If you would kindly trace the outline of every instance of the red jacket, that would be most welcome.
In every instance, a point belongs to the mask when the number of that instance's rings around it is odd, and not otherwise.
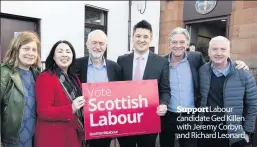
[[[38,114],[36,127],[35,138],[35,147],[81,147],[81,143],[84,135],[78,135],[76,130],[78,129],[82,132],[76,118],[75,114],[72,113],[72,107],[71,103],[61,85],[57,76],[52,74],[48,72],[44,72],[39,75],[37,79],[35,88],[36,92],[37,114]]]

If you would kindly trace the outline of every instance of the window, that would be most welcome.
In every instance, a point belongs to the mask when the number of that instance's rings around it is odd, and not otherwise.
[[[89,33],[94,30],[99,29],[103,31],[107,34],[107,11],[106,11],[99,9],[94,8],[87,6],[85,6],[85,21],[84,38],[85,42],[84,47],[85,48],[84,52],[84,56],[87,56],[89,54],[88,51],[86,44],[86,43],[88,36]],[[105,53],[104,52],[104,57],[106,57],[107,49]]]

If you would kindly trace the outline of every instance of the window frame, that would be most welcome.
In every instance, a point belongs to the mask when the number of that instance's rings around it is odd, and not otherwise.
[[[85,9],[85,13],[84,13],[86,17],[86,12],[89,11],[91,11],[99,13],[103,13],[104,17],[104,24],[102,25],[87,23],[85,21],[85,17],[84,20],[84,37],[85,39],[86,38],[85,33],[85,29],[87,28],[94,29],[98,29],[103,30],[106,34],[107,36],[107,29],[108,23],[107,25],[108,20],[107,22],[108,18],[108,11],[103,9],[94,7],[92,6],[87,6],[86,4]],[[86,56],[86,53],[85,53],[87,49],[86,46],[86,41],[84,38],[84,52],[84,56]],[[107,48],[104,54],[105,59],[107,56]]]

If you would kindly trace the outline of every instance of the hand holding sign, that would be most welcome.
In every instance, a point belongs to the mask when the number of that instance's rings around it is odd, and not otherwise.
[[[157,108],[157,109],[156,113],[160,116],[164,116],[166,114],[167,110],[167,105],[159,105]]]
[[[74,101],[73,99],[72,106],[72,112],[75,113],[82,107],[83,107],[86,101],[85,100],[84,96],[79,96],[81,97],[77,97]]]

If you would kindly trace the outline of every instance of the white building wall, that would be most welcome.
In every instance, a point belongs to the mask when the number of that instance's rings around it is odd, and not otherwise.
[[[160,1],[147,1],[146,5],[145,6],[145,1],[133,1],[132,4],[132,20],[131,33],[133,33],[133,26],[138,22],[144,19],[145,20],[149,22],[152,26],[153,35],[152,46],[156,47],[155,48],[155,53],[158,54],[159,39],[159,35],[160,15]],[[141,4],[142,9],[146,6],[145,12],[142,14],[138,11],[138,7],[139,9]],[[132,43],[132,39],[131,42]],[[132,46],[132,44],[130,45]]]
[[[84,21],[85,5],[90,5],[108,10],[107,35],[108,33],[108,47],[107,58],[116,61],[118,56],[123,54],[127,52],[128,42],[128,18],[129,2],[127,1],[56,1],[1,1],[1,12],[11,14],[24,16],[37,18],[41,19],[41,55],[42,61],[45,61],[48,54],[53,44],[59,40],[66,40],[70,41],[73,45],[76,51],[77,57],[81,57],[84,56]],[[144,14],[140,14],[137,10],[137,3],[145,3],[138,1],[133,1],[132,6],[132,30],[134,24],[143,19],[147,20],[152,24],[153,30],[153,46],[155,46],[156,53],[158,53],[159,31],[160,7],[160,1],[148,1],[146,10]]]

